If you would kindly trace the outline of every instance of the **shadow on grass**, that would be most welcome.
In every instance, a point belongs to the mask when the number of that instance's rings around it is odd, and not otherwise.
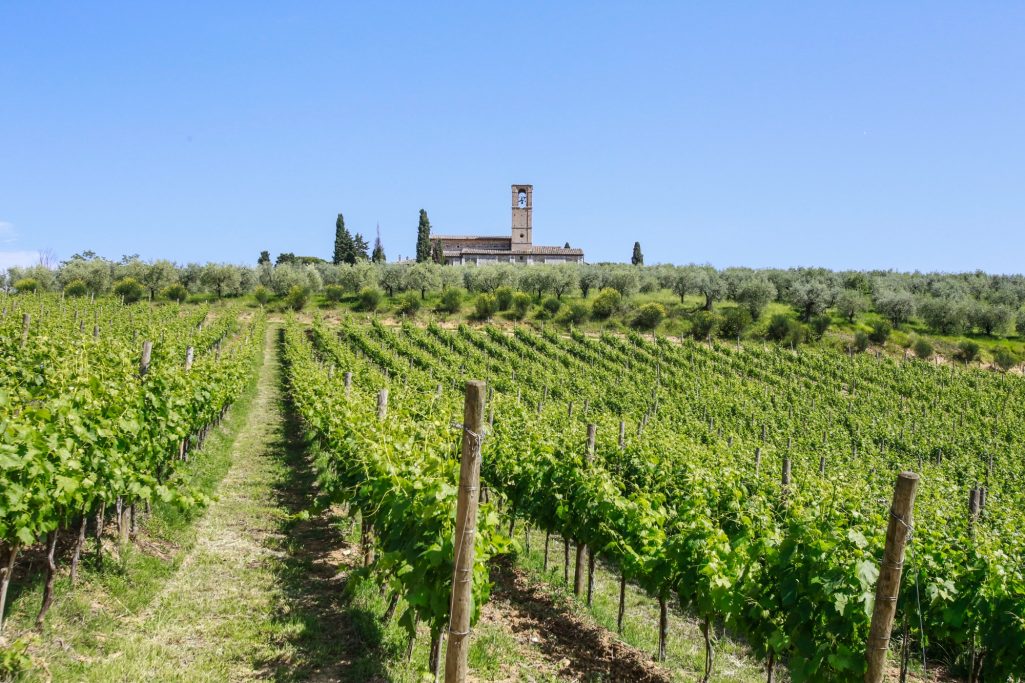
[[[395,645],[388,642],[377,611],[380,601],[377,589],[353,569],[360,553],[345,539],[347,521],[331,510],[313,511],[316,493],[314,478],[308,459],[308,451],[296,413],[288,398],[287,382],[283,366],[280,377],[282,399],[280,408],[284,419],[284,430],[276,435],[280,442],[272,445],[273,451],[280,454],[281,476],[273,486],[278,505],[289,514],[281,523],[279,549],[284,553],[275,564],[284,597],[275,614],[283,642],[277,643],[278,657],[257,664],[278,681],[390,681],[385,663],[396,656]],[[277,341],[278,359],[282,358],[283,330]]]

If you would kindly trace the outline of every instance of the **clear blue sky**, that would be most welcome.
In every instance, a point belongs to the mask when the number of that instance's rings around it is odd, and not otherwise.
[[[114,258],[126,253],[184,261],[254,262],[260,249],[329,256],[336,212],[344,212],[348,226],[371,237],[378,222],[389,259],[413,253],[418,210],[426,207],[437,232],[505,233],[509,227],[510,183],[533,183],[535,243],[582,246],[590,261],[627,260],[634,240],[641,241],[648,262],[709,262],[715,265],[847,267],[1022,272],[1025,252],[1025,4],[1017,3],[462,3],[217,2],[11,2],[0,4],[0,265],[25,257],[21,253],[51,247],[61,259],[86,248]]]

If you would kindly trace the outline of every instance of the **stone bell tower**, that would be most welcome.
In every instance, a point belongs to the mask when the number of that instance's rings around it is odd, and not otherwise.
[[[512,185],[512,236],[511,245],[513,250],[522,250],[529,249],[532,245],[532,185]]]

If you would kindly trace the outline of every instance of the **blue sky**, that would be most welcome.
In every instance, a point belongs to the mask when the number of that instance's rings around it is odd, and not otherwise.
[[[0,266],[52,248],[60,259],[87,248],[114,258],[126,253],[185,261],[254,262],[260,249],[329,256],[336,212],[343,211],[350,228],[371,236],[379,222],[388,258],[412,254],[419,208],[426,208],[437,231],[448,233],[505,233],[509,225],[509,184],[533,183],[535,243],[583,246],[590,261],[628,260],[633,240],[641,241],[648,262],[709,262],[715,265],[797,266],[1022,272],[1025,231],[1025,3],[430,3],[153,3],[7,2],[0,5]]]

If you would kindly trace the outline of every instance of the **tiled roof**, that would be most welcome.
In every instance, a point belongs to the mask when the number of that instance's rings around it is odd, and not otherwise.
[[[439,235],[433,234],[429,236],[431,240],[458,240],[462,241],[473,240],[479,240],[494,241],[498,240],[511,241],[511,237],[507,235],[493,236],[489,236],[473,235],[469,236],[449,235]]]
[[[464,248],[444,251],[445,256],[472,255],[506,256],[523,255],[553,255],[576,256],[583,256],[583,250],[578,248],[568,248],[552,246],[531,246],[533,247],[518,249],[507,249]]]

